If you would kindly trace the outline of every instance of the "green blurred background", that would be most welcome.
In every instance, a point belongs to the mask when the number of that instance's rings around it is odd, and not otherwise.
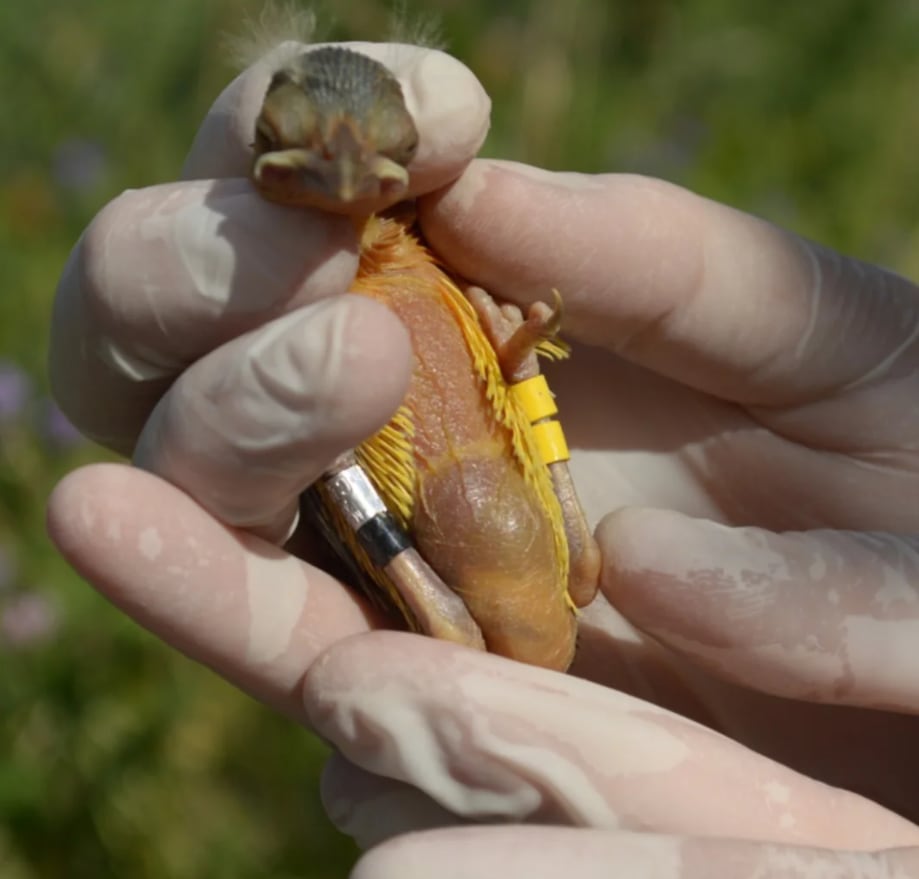
[[[161,0],[143,5],[115,0],[4,0],[0,12],[0,598],[0,876],[6,879],[41,877],[343,877],[357,854],[323,817],[316,791],[324,747],[170,651],[121,617],[66,568],[43,536],[44,499],[61,474],[102,454],[82,442],[46,396],[46,331],[55,284],[69,249],[93,214],[120,190],[173,178],[204,110],[234,72],[224,63],[221,37],[260,7],[244,0]],[[845,251],[919,277],[919,5],[911,0],[809,0],[805,3],[723,0],[591,2],[587,0],[433,0],[422,9],[439,17],[448,48],[477,72],[494,99],[494,123],[486,153],[565,169],[632,171],[658,175],[767,218]],[[327,38],[379,39],[389,31],[390,5],[372,0],[339,0],[325,17]]]

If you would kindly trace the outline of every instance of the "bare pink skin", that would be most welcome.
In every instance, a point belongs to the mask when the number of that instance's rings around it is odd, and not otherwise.
[[[462,66],[403,48],[389,54],[409,85],[423,148],[415,181],[424,233],[455,270],[496,295],[525,306],[556,286],[565,296],[568,337],[590,345],[550,375],[573,451],[572,469],[603,552],[602,597],[584,614],[574,677],[548,673],[414,636],[378,633],[368,611],[306,551],[301,561],[278,547],[296,526],[295,497],[335,455],[388,419],[403,394],[411,358],[404,328],[378,305],[345,294],[357,263],[349,221],[262,204],[241,179],[248,170],[244,141],[266,73],[256,68],[229,88],[205,123],[186,167],[197,180],[126,194],[106,208],[85,233],[60,284],[51,373],[57,395],[77,424],[112,448],[134,452],[144,469],[101,464],[69,475],[49,502],[49,532],[68,559],[103,594],[164,640],[336,744],[323,791],[332,819],[366,844],[393,837],[356,866],[358,879],[439,875],[726,877],[919,876],[919,677],[917,673],[919,358],[916,286],[877,268],[836,255],[753,218],[658,181],[626,176],[556,175],[508,163],[471,161],[487,126],[488,100]],[[502,827],[449,825],[493,820]]]

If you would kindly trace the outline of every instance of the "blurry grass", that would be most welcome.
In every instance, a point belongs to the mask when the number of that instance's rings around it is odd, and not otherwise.
[[[43,368],[52,293],[69,249],[96,210],[119,191],[175,177],[199,119],[232,72],[222,61],[219,36],[259,6],[242,0],[166,0],[141,6],[109,0],[6,1],[0,8],[0,273],[0,377],[31,376],[32,388],[0,421],[0,876],[11,879],[42,877],[328,877],[344,875],[355,853],[322,816],[316,791],[323,746],[168,650],[110,609],[57,559],[44,537],[43,506],[50,488],[63,473],[99,454],[51,428]],[[919,6],[906,0],[813,0],[805,4],[765,4],[756,0],[633,0],[627,2],[532,0],[443,0],[425,6],[440,12],[449,48],[477,72],[494,99],[494,123],[485,152],[560,169],[653,173],[781,223],[803,234],[914,276],[919,275],[919,164],[915,160],[919,120]],[[367,0],[339,1],[327,37],[377,39],[389,26],[388,5]]]

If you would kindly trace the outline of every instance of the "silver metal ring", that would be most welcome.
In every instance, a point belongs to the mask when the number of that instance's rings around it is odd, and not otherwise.
[[[352,530],[356,531],[369,520],[388,510],[364,471],[359,465],[353,465],[335,474],[327,480],[326,485],[332,500],[343,514]]]

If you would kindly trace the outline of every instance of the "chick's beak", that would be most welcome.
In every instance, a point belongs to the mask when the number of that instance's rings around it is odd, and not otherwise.
[[[317,146],[302,146],[264,152],[256,159],[252,177],[261,193],[272,200],[287,204],[315,207],[331,210],[345,210],[354,203],[386,197],[388,201],[402,194],[408,186],[408,173],[405,168],[378,153],[367,144],[358,126],[345,115],[334,119]]]

